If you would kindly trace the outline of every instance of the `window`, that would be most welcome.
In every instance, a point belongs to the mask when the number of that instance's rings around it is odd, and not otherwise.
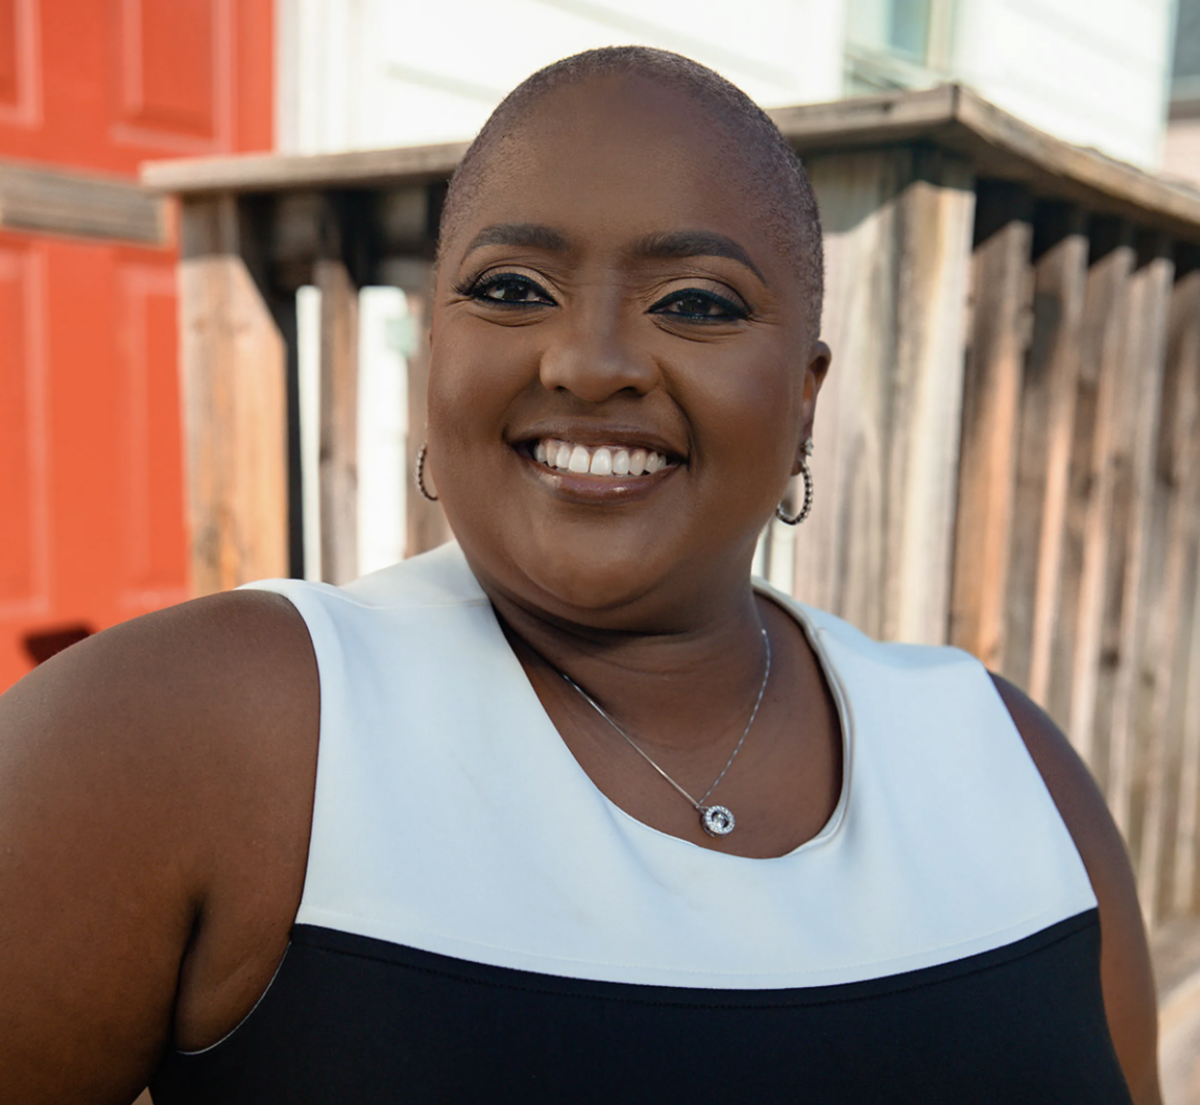
[[[1171,97],[1171,113],[1173,117],[1188,116],[1200,116],[1200,0],[1179,0],[1172,70]]]
[[[891,88],[905,88],[932,85],[943,79],[949,66],[953,0],[851,0],[848,27],[847,60],[847,91],[852,94]]]

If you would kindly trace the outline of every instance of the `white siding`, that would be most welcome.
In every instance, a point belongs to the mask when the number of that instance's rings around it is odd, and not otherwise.
[[[638,43],[682,52],[722,72],[765,106],[834,99],[842,92],[845,0],[690,0],[686,4],[619,0],[456,0],[452,6],[429,0],[280,0],[279,143],[284,151],[304,152],[447,141],[472,137],[499,99],[525,76],[553,60],[596,46]]]
[[[1061,138],[1146,167],[1156,167],[1160,162],[1175,4],[1169,0],[960,0],[955,40],[955,74],[999,106]]]

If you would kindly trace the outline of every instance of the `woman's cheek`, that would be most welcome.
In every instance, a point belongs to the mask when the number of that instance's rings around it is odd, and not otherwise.
[[[459,327],[445,334],[431,353],[429,392],[430,422],[439,430],[453,426],[492,427],[511,403],[537,375],[538,352],[528,342],[500,327],[489,327],[475,319],[475,325]]]

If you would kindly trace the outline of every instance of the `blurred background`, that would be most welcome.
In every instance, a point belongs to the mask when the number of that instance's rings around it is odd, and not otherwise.
[[[544,63],[595,46],[641,42],[686,54],[722,72],[769,110],[808,166],[823,209],[830,279],[824,329],[836,361],[817,419],[817,508],[798,532],[773,524],[761,541],[757,568],[777,585],[884,637],[963,646],[1046,705],[1092,768],[1129,843],[1157,953],[1172,1101],[1200,1081],[1200,306],[1200,0],[690,0],[455,0],[0,0],[0,690],[69,644],[129,617],[253,578],[289,574],[340,583],[447,539],[440,513],[410,492],[413,456],[422,434],[430,266],[444,184],[468,141],[507,90]]]

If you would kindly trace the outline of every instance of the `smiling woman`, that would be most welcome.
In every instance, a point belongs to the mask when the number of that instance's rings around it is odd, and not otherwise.
[[[428,438],[419,475],[436,486],[457,542],[344,587],[270,580],[101,633],[45,665],[0,701],[0,893],[0,1081],[15,1102],[127,1101],[149,1077],[157,1105],[209,1102],[740,1101],[1156,1102],[1154,999],[1138,908],[1121,843],[1085,770],[1040,711],[960,651],[880,644],[750,578],[756,538],[795,475],[805,474],[829,351],[819,339],[821,259],[816,209],[801,167],[762,112],[719,76],[673,54],[625,47],[579,55],[533,76],[503,103],[464,159],[445,206],[432,320]]]

